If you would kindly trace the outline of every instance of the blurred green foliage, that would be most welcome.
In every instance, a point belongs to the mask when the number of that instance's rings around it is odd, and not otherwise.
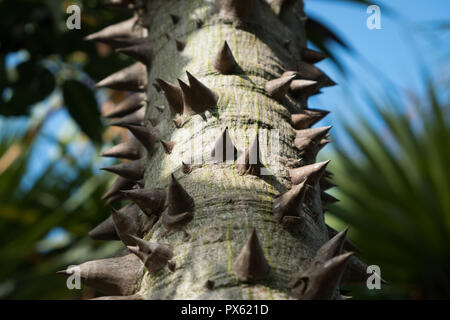
[[[450,299],[450,187],[450,103],[448,95],[443,95],[438,100],[436,92],[449,92],[448,85],[438,89],[430,85],[427,97],[415,98],[407,105],[399,98],[390,97],[374,99],[368,98],[375,113],[373,119],[381,119],[382,129],[375,130],[373,123],[367,117],[357,116],[356,125],[345,124],[352,148],[348,148],[338,144],[331,169],[334,174],[334,182],[339,186],[334,193],[342,201],[329,207],[332,214],[351,226],[350,236],[361,248],[363,260],[381,266],[381,274],[390,284],[372,292],[363,287],[353,288],[357,297],[429,299]]]
[[[83,37],[106,26],[128,18],[132,13],[119,9],[107,8],[98,0],[74,1],[38,1],[34,0],[14,1],[0,1],[0,28],[9,32],[0,32],[0,114],[8,118],[0,119],[0,261],[0,298],[43,299],[80,298],[83,293],[78,290],[67,290],[64,277],[55,276],[54,272],[69,265],[80,263],[88,259],[110,256],[119,248],[118,243],[105,244],[101,242],[94,243],[85,234],[108,215],[108,210],[99,199],[106,189],[111,176],[98,174],[99,159],[92,143],[99,147],[103,139],[110,143],[117,137],[118,132],[104,131],[99,108],[101,97],[94,95],[92,79],[98,80],[122,68],[130,63],[129,59],[112,53],[110,48],[83,41]],[[82,8],[82,29],[69,31],[66,26],[66,6],[76,3]],[[55,124],[55,119],[65,120],[64,128],[47,128]],[[67,116],[61,116],[61,110],[66,110]],[[75,122],[80,130],[75,127],[71,121]],[[51,152],[55,155],[39,154]],[[51,163],[40,163],[44,159]],[[85,295],[96,294],[88,291]]]
[[[86,75],[98,80],[128,65],[130,60],[120,55],[112,54],[110,49],[105,46],[101,52],[95,44],[82,40],[85,36],[102,28],[129,17],[132,13],[116,8],[105,7],[100,0],[69,1],[45,0],[47,1],[27,0],[20,1],[4,0],[0,2],[0,29],[9,31],[0,33],[0,87],[3,93],[0,99],[0,115],[15,116],[29,115],[33,105],[48,97],[52,92],[65,90],[63,104],[67,106],[72,117],[83,131],[94,143],[101,144],[102,127],[92,88],[92,82]],[[66,7],[71,4],[78,4],[81,9],[81,29],[68,30],[66,24]],[[7,56],[22,51],[27,52],[27,59],[12,70],[7,70],[5,64]]]
[[[102,175],[94,175],[92,168],[95,157],[86,165],[80,165],[78,160],[69,147],[75,143],[80,143],[79,136],[57,142],[57,152],[54,158],[30,188],[23,188],[22,183],[32,163],[32,156],[43,125],[43,118],[30,123],[25,132],[11,132],[11,125],[3,121],[0,126],[0,206],[0,255],[2,262],[0,270],[0,296],[4,298],[72,298],[78,296],[80,292],[66,290],[63,279],[55,276],[54,271],[67,265],[80,262],[92,255],[111,254],[114,244],[108,248],[101,247],[85,237],[87,231],[108,214],[107,210],[98,199],[106,189],[108,176]],[[50,230],[56,229],[64,230],[63,237],[46,237]],[[71,170],[73,175],[66,174]]]

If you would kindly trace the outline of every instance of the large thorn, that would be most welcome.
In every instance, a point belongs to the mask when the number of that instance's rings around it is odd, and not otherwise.
[[[191,221],[194,215],[194,201],[192,197],[187,193],[172,174],[171,179],[168,190],[168,209],[166,213],[162,217],[162,221],[165,227],[169,230],[177,228],[180,228]]]
[[[140,160],[137,160],[121,163],[120,164],[108,167],[101,168],[101,170],[105,170],[116,174],[127,179],[137,181],[143,178],[145,168],[144,164],[143,159],[138,159]]]
[[[320,248],[316,253],[314,261],[319,261],[324,262],[342,253],[342,251],[348,229],[348,227],[342,231],[338,233],[324,244]]]
[[[173,256],[173,249],[171,245],[150,242],[131,235],[135,242],[135,246],[128,246],[128,249],[139,257],[143,261],[146,268],[151,274],[155,273],[165,267]]]
[[[309,64],[305,62],[299,61],[298,75],[301,79],[317,81],[320,85],[320,87],[324,87],[336,85],[336,83],[332,80],[321,70],[315,66],[311,64]]]
[[[261,175],[261,168],[264,166],[261,161],[261,157],[259,143],[259,134],[257,133],[255,138],[250,147],[245,150],[245,152],[240,155],[236,162],[236,168],[239,174],[243,175],[245,174],[249,174],[257,176]]]
[[[102,88],[104,87],[117,90],[130,91],[134,91],[136,92],[145,90],[147,83],[147,73],[146,66],[139,62],[136,63],[117,72],[100,81],[96,85],[97,88]]]
[[[294,141],[295,146],[300,152],[303,157],[310,159],[314,160],[317,154],[323,146],[321,145],[322,141],[326,138],[332,126],[327,127],[322,127],[309,129],[299,130],[296,133],[296,137]]]
[[[307,63],[312,64],[317,63],[321,61],[326,58],[326,55],[322,53],[311,49],[305,48],[304,47],[302,54],[302,60]]]
[[[82,283],[99,291],[105,294],[110,295],[127,296],[133,294],[137,278],[142,266],[142,262],[133,254],[128,254],[126,255],[112,258],[96,260],[85,262],[77,266],[58,272],[58,274],[70,275],[74,274],[78,274]]]
[[[243,282],[256,281],[266,278],[270,272],[270,267],[265,257],[264,252],[261,246],[255,230],[254,228],[250,237],[247,242],[241,250],[240,254],[236,258],[233,263],[232,267],[233,271],[239,280]]]
[[[306,138],[314,140],[323,139],[327,137],[329,132],[332,127],[333,126],[328,126],[324,127],[310,128],[306,129],[296,130],[296,138]]]
[[[161,188],[156,188],[152,189],[143,189],[125,190],[120,192],[134,202],[145,214],[149,216],[153,214],[158,215],[163,211],[165,207],[166,195],[166,191]]]
[[[358,253],[360,253],[360,251],[358,247],[350,240],[347,238],[346,237],[343,245],[343,249],[346,251],[350,251]],[[326,225],[329,238],[332,238],[338,234],[338,231],[334,230],[334,229],[327,225]]]
[[[247,22],[251,21],[252,19],[256,17],[256,13],[258,2],[255,0],[216,0],[216,8],[220,16],[231,19],[235,19],[240,20]]]
[[[176,143],[171,141],[160,140],[160,142],[166,154],[170,154],[175,146]]]
[[[266,82],[265,87],[265,91],[273,98],[277,100],[281,100],[287,93],[289,89],[291,81],[297,76],[293,75],[288,75]]]
[[[327,145],[327,144],[331,142],[331,140],[329,139],[322,139],[318,145],[318,149],[320,150]]]
[[[118,48],[115,51],[124,54],[136,60],[141,62],[146,65],[150,67],[152,63],[153,55],[152,46],[150,41],[149,40],[145,40],[138,44],[137,44],[130,46]]]
[[[134,240],[130,238],[130,234],[132,235],[141,236],[143,228],[143,223],[139,214],[139,208],[134,204],[130,204],[120,210],[116,210],[113,208],[111,208],[111,214],[117,234],[122,241],[126,245],[134,245]]]
[[[207,110],[216,105],[218,99],[218,95],[199,81],[194,77],[187,71],[186,72],[189,82],[189,86],[185,83],[179,79],[178,80],[180,87],[182,91],[183,101],[183,114],[188,115],[193,115],[197,114],[202,113]]]
[[[226,127],[220,136],[216,141],[213,149],[211,152],[211,156],[215,162],[219,162],[234,161],[237,154],[237,151],[233,144],[231,139],[228,133],[228,128]]]
[[[137,14],[135,16],[129,19],[114,25],[109,26],[97,32],[87,36],[84,40],[92,41],[96,41],[104,43],[111,45],[111,41],[114,46],[114,39],[121,38],[132,38],[136,39],[141,37],[142,29],[136,24],[138,19]]]
[[[292,122],[294,129],[300,130],[302,129],[306,129],[310,127],[316,123],[321,120],[327,115],[329,114],[329,111],[322,110],[316,109],[303,109],[305,110],[301,110],[298,114],[292,114],[291,117]]]
[[[298,73],[297,72],[292,70],[290,70],[283,72],[283,73],[280,78],[291,77],[291,76],[295,76],[295,78],[299,78],[298,75]]]
[[[292,289],[291,294],[298,299],[307,300],[325,300],[333,298],[334,294],[337,289],[350,257],[354,253],[350,252],[335,257],[322,263],[312,263],[306,271],[292,274],[290,285]]]
[[[145,109],[140,109],[133,113],[125,116],[117,120],[113,121],[112,121],[107,125],[112,126],[119,126],[123,127],[127,125],[143,126],[145,119]]]
[[[88,233],[90,237],[94,240],[120,240],[119,236],[117,234],[112,217],[113,216],[110,216],[94,228]]]
[[[297,168],[289,169],[291,181],[294,185],[302,183],[306,179],[306,183],[311,186],[315,184],[321,178],[325,171],[326,167],[331,160],[327,160],[327,161],[316,163],[309,165],[304,166]]]
[[[141,143],[146,149],[148,153],[151,153],[154,147],[160,136],[160,134],[159,129],[155,127],[151,128],[145,127],[146,126],[126,125],[122,125],[123,127],[128,129]]]
[[[156,80],[163,91],[167,100],[172,113],[182,113],[183,111],[183,99],[182,92],[180,88],[172,84],[161,79],[156,79]]]
[[[101,200],[105,200],[109,198],[114,195],[118,194],[119,190],[124,190],[132,188],[136,183],[136,181],[127,179],[120,176],[119,176],[104,195],[101,198]]]
[[[282,221],[285,216],[298,216],[297,209],[303,201],[306,193],[305,180],[303,182],[297,185],[293,185],[291,189],[283,194],[274,199],[272,210],[273,217],[279,222],[283,222]]]
[[[145,93],[136,93],[129,96],[110,112],[104,115],[105,118],[110,118],[123,117],[127,115],[131,114],[140,109],[148,104],[147,98]]]
[[[227,41],[224,41],[223,45],[221,47],[215,57],[213,62],[213,66],[216,70],[222,74],[230,74],[233,70],[237,64],[231,51],[227,43]]]
[[[177,215],[187,211],[192,211],[194,208],[194,201],[192,197],[187,193],[174,176],[172,173],[171,179],[168,190],[168,215]]]
[[[316,94],[319,92],[320,86],[317,81],[311,80],[305,80],[301,79],[299,80],[295,80],[291,81],[290,85],[290,89],[292,92],[294,96],[298,96],[302,95],[308,97]]]
[[[324,137],[322,140],[321,139],[317,146],[319,151],[332,141],[330,138],[330,135],[327,135],[325,139]]]
[[[127,141],[119,144],[106,151],[101,154],[104,157],[112,157],[132,160],[136,160],[142,157],[140,150],[140,143],[134,138],[132,138]]]

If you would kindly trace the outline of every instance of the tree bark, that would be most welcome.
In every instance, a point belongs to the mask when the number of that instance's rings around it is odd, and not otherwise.
[[[148,241],[172,244],[176,266],[173,272],[166,268],[154,274],[144,273],[137,286],[137,293],[147,299],[291,299],[290,276],[302,269],[302,261],[312,258],[317,250],[329,239],[324,221],[319,186],[315,184],[303,203],[296,210],[303,223],[288,230],[275,220],[271,212],[275,198],[291,188],[289,165],[301,166],[310,164],[295,146],[296,132],[291,123],[291,114],[296,114],[307,107],[307,95],[287,96],[277,101],[266,93],[265,86],[268,81],[281,77],[286,70],[297,70],[306,42],[304,27],[305,18],[301,1],[255,1],[249,19],[225,14],[218,10],[214,0],[191,0],[187,1],[148,0],[146,13],[142,20],[147,22],[153,49],[153,59],[148,75],[147,93],[150,101],[145,118],[157,120],[162,140],[175,142],[175,146],[169,155],[161,147],[146,156],[145,188],[167,188],[172,173],[195,202],[194,218],[180,230],[167,232],[160,219],[144,237]],[[181,116],[181,127],[177,128],[164,94],[153,86],[157,77],[177,85],[177,77],[187,83],[186,70],[202,83],[219,95],[217,105],[203,113],[190,116]],[[262,176],[239,174],[234,163],[212,163],[209,159],[216,140],[226,127],[235,147],[240,151],[247,149],[258,131],[262,161],[271,174]],[[233,262],[247,242],[254,228],[270,268],[270,273],[266,279],[248,283],[239,282],[233,269]],[[225,75],[216,71],[212,62],[226,40],[238,66],[234,72]],[[192,164],[192,172],[184,174],[182,162]],[[186,242],[185,231],[192,237]],[[163,113],[156,106],[165,106]]]

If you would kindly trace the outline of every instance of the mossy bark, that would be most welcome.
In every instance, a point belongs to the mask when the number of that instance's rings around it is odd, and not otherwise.
[[[301,270],[301,259],[310,258],[328,238],[320,198],[320,190],[314,190],[298,211],[306,223],[295,233],[290,233],[274,220],[271,214],[273,199],[291,187],[287,165],[293,159],[304,165],[298,150],[294,147],[295,132],[291,124],[291,114],[306,107],[306,97],[294,100],[288,96],[280,102],[268,96],[264,90],[265,83],[280,76],[284,71],[296,69],[306,43],[303,26],[304,20],[301,1],[293,1],[286,10],[260,0],[253,20],[246,22],[220,17],[214,7],[214,0],[186,0],[180,1],[152,0],[147,3],[148,9],[144,20],[149,23],[149,36],[153,42],[154,58],[149,73],[148,95],[150,102],[145,118],[158,118],[162,139],[176,143],[172,152],[167,155],[161,147],[149,154],[145,178],[147,188],[167,187],[172,172],[195,202],[195,217],[184,229],[192,238],[185,242],[182,230],[167,233],[160,220],[144,238],[148,240],[171,244],[174,248],[175,271],[171,272],[166,268],[153,275],[146,273],[139,282],[137,291],[146,299],[290,299],[289,279],[291,274]],[[219,95],[217,106],[200,115],[184,116],[182,128],[176,128],[172,121],[173,117],[162,92],[158,92],[152,85],[157,77],[176,84],[178,78],[186,81],[186,70]],[[233,163],[212,163],[208,160],[215,141],[226,126],[237,150],[244,151],[259,131],[262,159],[271,174],[265,176],[239,175]],[[254,283],[240,283],[232,271],[232,263],[248,239],[254,227],[271,268],[270,274],[265,280]],[[226,39],[239,66],[236,71],[228,75],[219,74],[212,66],[213,59]],[[193,163],[193,171],[189,174],[182,173],[182,162]],[[175,40],[186,41],[186,47],[179,53]],[[180,17],[179,23],[173,24],[170,14]],[[215,281],[212,290],[204,285],[209,280]],[[160,104],[167,106],[162,114],[157,108]],[[285,40],[291,40],[289,46],[285,46]],[[199,28],[198,20],[204,22]]]

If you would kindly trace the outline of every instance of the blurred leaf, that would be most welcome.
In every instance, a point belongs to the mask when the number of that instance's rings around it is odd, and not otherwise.
[[[5,55],[0,53],[0,88],[4,89],[6,86],[7,81],[6,78],[5,59]]]
[[[382,129],[375,130],[373,123],[359,114],[357,121],[358,127],[345,122],[344,127],[356,152],[349,152],[342,146],[338,146],[333,168],[335,183],[340,186],[336,193],[341,202],[329,207],[331,213],[354,227],[352,237],[364,253],[364,258],[380,266],[384,276],[392,284],[383,290],[386,298],[389,293],[402,298],[450,298],[450,250],[448,246],[450,242],[450,171],[448,167],[450,160],[450,118],[444,114],[450,110],[450,102],[438,99],[437,89],[431,85],[426,99],[417,99],[407,110],[403,105],[401,100],[387,97],[385,104],[376,103],[374,99],[370,99],[375,115],[384,125]],[[355,289],[364,296],[369,297],[365,289]]]
[[[97,104],[90,89],[81,82],[71,80],[65,83],[63,79],[86,79],[86,84],[91,82],[88,76],[98,80],[129,64],[128,60],[106,48],[100,51],[95,43],[83,41],[83,37],[102,28],[127,19],[132,13],[125,10],[105,8],[103,0],[78,0],[82,10],[82,30],[66,30],[64,21],[67,16],[65,9],[71,2],[30,0],[16,1],[0,1],[0,29],[8,32],[0,32],[0,90],[10,87],[14,98],[6,103],[0,101],[0,112],[6,115],[30,115],[26,117],[0,119],[0,197],[0,261],[5,262],[0,269],[0,298],[45,299],[67,299],[80,298],[82,291],[66,289],[64,278],[55,276],[54,272],[68,265],[83,262],[84,260],[110,256],[121,246],[120,242],[106,244],[90,240],[85,234],[109,215],[108,210],[100,200],[111,177],[104,174],[92,174],[99,160],[90,143],[85,143],[77,132],[69,142],[59,136],[60,131],[44,125],[56,114],[59,118],[62,113],[53,112],[58,105],[46,105],[34,112],[29,112],[32,106],[48,96],[56,86],[60,88],[58,99],[48,99],[49,103],[58,102],[61,95],[67,96],[67,108],[82,130],[98,143],[102,130]],[[70,244],[44,252],[36,244],[47,237],[55,225],[69,233]],[[16,70],[6,70],[5,59],[8,54],[14,54],[19,50],[26,53],[30,60],[17,66]],[[36,155],[49,147],[57,156],[42,162]],[[25,180],[31,175],[34,179],[32,183]],[[8,75],[18,76],[9,80]],[[83,157],[81,166],[79,156]]]
[[[94,94],[86,85],[76,80],[69,80],[64,82],[63,89],[64,102],[69,112],[84,133],[96,144],[101,144],[101,136],[103,128],[100,118],[100,114]]]
[[[307,38],[310,41],[321,51],[328,56],[330,60],[334,63],[343,74],[345,74],[345,69],[337,57],[329,48],[329,44],[333,43],[337,44],[348,51],[352,53],[352,49],[338,36],[329,28],[314,18],[309,17],[306,21],[305,27]]]
[[[311,40],[314,44],[318,44],[323,45],[329,41],[334,42],[338,44],[345,49],[350,50],[349,46],[338,36],[328,27],[323,24],[316,19],[311,17],[307,18],[305,26],[307,35],[309,40]]]
[[[11,99],[5,103],[0,104],[0,114],[8,116],[14,116],[25,115],[29,113],[29,107],[34,104],[46,98],[55,89],[55,80],[53,74],[46,68],[32,61],[28,61],[20,64],[17,68],[18,77],[16,81],[7,83],[7,86],[11,88],[13,92]]]

